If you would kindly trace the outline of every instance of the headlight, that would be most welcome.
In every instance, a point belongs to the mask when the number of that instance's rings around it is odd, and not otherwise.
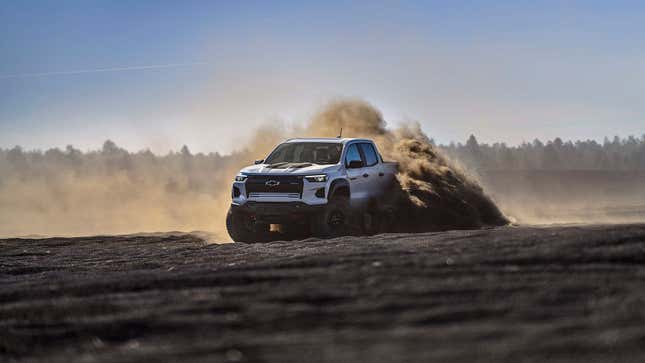
[[[312,175],[310,176],[305,176],[305,179],[309,182],[318,182],[316,183],[322,182],[326,182],[327,180],[327,176],[325,175]]]
[[[246,180],[247,178],[247,176],[245,175],[238,175],[235,177],[235,181],[238,182],[242,182]]]

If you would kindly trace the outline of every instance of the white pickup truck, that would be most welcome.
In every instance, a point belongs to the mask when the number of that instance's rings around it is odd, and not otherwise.
[[[277,224],[281,231],[306,230],[315,236],[322,237],[343,235],[358,224],[364,233],[374,233],[377,229],[379,212],[383,206],[383,198],[392,186],[397,168],[396,163],[384,162],[376,146],[371,140],[354,138],[299,138],[288,140],[280,144],[264,159],[255,161],[255,165],[243,168],[235,178],[232,188],[232,201],[226,221],[229,234],[235,242],[251,242],[265,240],[270,233],[270,225]]]

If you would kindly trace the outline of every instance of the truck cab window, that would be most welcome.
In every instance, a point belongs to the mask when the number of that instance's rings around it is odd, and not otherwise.
[[[358,144],[351,144],[348,148],[346,153],[345,160],[345,165],[347,166],[349,165],[351,161],[362,161],[357,145]]]
[[[365,157],[366,161],[366,166],[373,166],[377,164],[378,162],[378,157],[374,148],[372,144],[366,143],[361,143],[360,146]]]

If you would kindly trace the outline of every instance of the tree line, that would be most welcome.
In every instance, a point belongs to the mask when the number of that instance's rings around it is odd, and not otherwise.
[[[504,143],[479,143],[474,135],[470,136],[465,144],[459,143],[452,143],[438,146],[450,157],[458,160],[466,166],[480,170],[645,170],[645,134],[639,138],[632,136],[625,138],[614,137],[613,139],[605,138],[602,143],[592,140],[564,141],[560,138],[543,142],[537,139],[530,143],[526,142],[516,146],[508,146]]]
[[[53,148],[45,151],[35,150],[25,150],[18,146],[8,149],[0,149],[0,181],[10,176],[19,176],[25,178],[50,178],[63,173],[77,176],[122,173],[132,178],[156,178],[167,181],[170,190],[180,184],[186,188],[205,188],[213,185],[213,179],[225,178],[238,167],[260,157],[243,150],[225,155],[217,153],[192,153],[186,145],[178,152],[170,152],[164,155],[158,155],[147,150],[131,152],[119,147],[114,142],[107,140],[99,150],[84,152],[71,146],[64,149]],[[645,170],[645,134],[639,138],[633,137],[606,139],[601,143],[594,140],[574,141],[564,141],[559,138],[543,142],[538,139],[515,146],[509,146],[504,143],[479,143],[473,134],[465,143],[453,143],[437,146],[451,158],[457,160],[467,167],[479,170]],[[220,179],[224,184],[229,180]]]
[[[64,149],[54,148],[45,151],[37,150],[25,150],[18,146],[10,149],[0,149],[0,188],[3,182],[20,180],[30,183],[40,180],[54,186],[60,180],[91,178],[113,180],[117,178],[142,185],[153,183],[162,185],[167,192],[199,191],[209,193],[215,190],[214,186],[220,183],[228,188],[230,175],[237,167],[254,159],[249,153],[244,151],[223,155],[216,152],[206,154],[202,153],[192,154],[186,145],[178,152],[170,152],[164,155],[157,155],[148,150],[132,152],[118,146],[108,139],[99,150],[84,152],[70,145]]]

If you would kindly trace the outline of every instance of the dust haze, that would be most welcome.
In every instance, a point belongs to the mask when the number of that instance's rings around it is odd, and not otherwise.
[[[26,151],[19,148],[0,150],[0,236],[56,235],[61,236],[167,231],[211,231],[213,241],[227,241],[224,222],[230,199],[230,182],[239,169],[266,155],[274,146],[285,138],[297,136],[336,136],[342,126],[343,136],[373,138],[378,145],[385,159],[398,162],[400,171],[390,197],[396,208],[396,218],[390,229],[396,231],[419,231],[483,227],[507,224],[509,219],[521,223],[596,222],[613,222],[643,220],[643,214],[637,198],[645,199],[642,190],[636,187],[643,176],[621,177],[617,188],[611,173],[589,185],[589,175],[563,179],[557,175],[545,176],[541,179],[527,173],[479,172],[456,156],[437,147],[415,122],[395,129],[389,128],[376,108],[362,100],[343,99],[333,101],[320,109],[310,121],[294,128],[276,121],[258,128],[247,144],[230,154],[194,154],[187,148],[164,155],[156,155],[148,151],[128,152],[109,140],[98,151],[82,152],[70,146],[66,150]],[[588,206],[595,199],[588,196],[599,189],[614,190],[603,196],[607,211],[590,214]],[[627,207],[616,215],[616,205]],[[572,197],[570,189],[578,190]]]

